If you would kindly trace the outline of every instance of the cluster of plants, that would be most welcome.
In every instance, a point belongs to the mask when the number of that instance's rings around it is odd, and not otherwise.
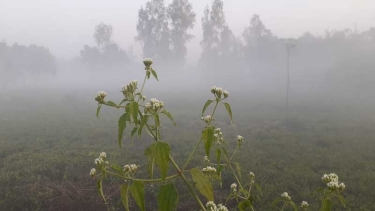
[[[145,165],[127,163],[123,167],[112,163],[105,152],[101,152],[94,162],[97,168],[91,168],[90,175],[97,179],[97,186],[99,194],[106,203],[106,199],[103,189],[103,180],[113,177],[118,178],[124,181],[120,188],[121,200],[125,209],[130,211],[129,198],[130,194],[140,210],[146,210],[145,195],[145,183],[162,183],[157,194],[158,210],[175,210],[179,200],[178,190],[175,185],[175,179],[181,179],[195,200],[200,210],[209,211],[228,211],[226,205],[228,201],[235,200],[239,210],[254,210],[254,200],[257,194],[263,195],[260,186],[255,181],[255,174],[251,171],[246,178],[242,178],[240,163],[232,161],[236,154],[240,152],[243,139],[242,135],[237,135],[237,146],[232,153],[228,153],[228,149],[222,129],[214,126],[215,114],[219,105],[223,105],[232,120],[232,110],[230,104],[226,101],[229,96],[229,92],[213,85],[211,89],[214,99],[207,100],[202,109],[201,118],[205,125],[201,133],[201,138],[195,145],[183,165],[179,165],[172,156],[170,145],[162,140],[161,131],[161,116],[169,118],[175,124],[173,116],[166,109],[163,101],[152,98],[147,102],[146,97],[143,93],[146,81],[152,76],[158,81],[157,72],[152,68],[152,59],[144,59],[145,75],[140,91],[138,87],[138,82],[134,80],[124,86],[121,91],[124,98],[119,104],[106,100],[107,93],[103,91],[98,92],[95,99],[98,103],[96,114],[98,118],[103,105],[124,110],[118,121],[118,143],[121,148],[124,130],[128,127],[134,127],[131,131],[131,138],[137,135],[140,140],[144,130],[154,141],[145,149],[144,154],[148,159],[147,169],[149,178],[140,178],[137,174],[139,168]],[[333,198],[337,198],[345,207],[346,203],[342,193],[345,189],[345,184],[341,182],[335,173],[323,175],[322,180],[326,187],[321,187],[316,190],[321,196],[321,206],[320,211],[329,211],[333,209]],[[227,196],[225,202],[219,202],[214,199],[214,184],[218,184],[219,189],[223,187],[223,180],[222,173],[227,170],[230,172],[235,182],[230,185],[231,192]],[[275,199],[272,206],[280,205],[281,211],[286,210],[289,205],[296,211],[299,209],[287,192],[283,192],[281,196]],[[191,161],[197,150],[202,144],[205,154],[203,158],[204,168],[197,167],[188,168]],[[300,208],[305,211],[309,209],[309,204],[302,200]],[[169,165],[172,165],[176,173],[168,176]],[[214,104],[212,111],[208,116],[204,114],[213,102]],[[206,202],[198,195],[197,191],[204,197]],[[251,190],[255,188],[257,192]]]

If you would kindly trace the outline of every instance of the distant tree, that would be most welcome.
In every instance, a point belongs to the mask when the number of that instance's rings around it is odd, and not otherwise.
[[[95,28],[95,32],[93,36],[96,42],[98,48],[102,48],[107,45],[111,43],[112,43],[113,26],[102,23],[99,23]]]
[[[286,104],[286,112],[288,112],[289,100],[289,91],[290,81],[289,83],[290,77],[290,55],[291,49],[293,49],[296,45],[296,40],[291,38],[285,40],[285,46],[287,53],[287,87]]]
[[[276,43],[277,39],[272,35],[271,30],[267,29],[257,14],[254,14],[250,20],[250,25],[244,29],[243,36],[245,41],[244,54],[245,57],[248,62],[253,64],[263,59],[268,59],[273,60],[272,56],[274,48],[275,48],[274,44]]]
[[[179,63],[184,63],[184,61],[187,51],[185,43],[191,40],[194,36],[187,33],[187,30],[194,27],[195,19],[196,14],[193,12],[192,7],[188,0],[173,0],[173,2],[169,5],[167,10],[168,16],[171,22],[171,40],[173,56],[173,60],[175,60]]]
[[[221,73],[230,73],[230,71],[234,71],[234,66],[239,67],[237,63],[240,57],[240,50],[242,47],[240,40],[236,38],[228,26],[226,22],[225,15],[223,7],[223,0],[214,0],[211,7],[206,6],[202,20],[203,39],[200,43],[202,47],[202,52],[199,64],[201,68],[212,71],[225,70]]]
[[[105,23],[100,23],[95,27],[95,31],[93,36],[96,42],[97,46],[92,47],[88,45],[84,45],[83,49],[80,52],[80,57],[82,62],[88,63],[90,67],[94,69],[104,67],[115,67],[119,66],[121,67],[126,64],[130,63],[130,60],[125,50],[122,49],[112,40],[113,28],[111,25],[103,24]]]
[[[167,61],[171,54],[171,47],[170,30],[168,24],[167,8],[165,6],[163,0],[152,0],[147,2],[145,8],[141,7],[138,14],[138,21],[136,29],[139,35],[134,38],[142,44],[143,57],[151,57],[155,59],[160,59],[163,61]]]

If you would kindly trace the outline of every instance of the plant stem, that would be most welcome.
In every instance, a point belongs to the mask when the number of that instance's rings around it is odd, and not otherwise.
[[[194,197],[200,206],[203,211],[206,211],[206,209],[205,207],[192,187],[189,183],[187,179],[183,173],[183,172],[179,167],[172,157],[170,155],[169,157],[172,163],[178,172],[179,175],[186,185],[191,193],[192,193]]]
[[[195,152],[198,147],[202,141],[203,139],[203,137],[200,137],[202,138],[198,141],[193,150],[190,154],[182,169],[186,169],[186,168]],[[212,113],[211,117],[212,119],[214,115],[218,105],[219,101],[217,100],[216,99],[216,104]],[[207,126],[208,127],[210,125],[211,121],[210,120]]]
[[[232,166],[231,165],[230,160],[229,162],[227,155],[226,157],[225,153],[223,153],[224,157],[226,160],[228,165],[232,171],[233,174],[241,189],[243,189],[242,185],[240,181],[237,176],[237,175],[234,170]]]
[[[138,97],[137,104],[142,97],[142,94],[145,84],[147,77],[147,76],[146,74],[142,85],[142,87],[140,92],[140,96],[138,96]]]
[[[282,207],[281,211],[283,211],[286,205],[285,201]]]

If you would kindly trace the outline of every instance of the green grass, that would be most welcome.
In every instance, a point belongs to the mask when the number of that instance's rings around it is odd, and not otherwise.
[[[96,103],[93,99],[95,92],[82,92],[75,95],[69,95],[58,92],[40,93],[36,96],[16,93],[0,106],[0,210],[105,210],[106,206],[101,201],[89,172],[94,165],[94,160],[102,150],[107,152],[109,161],[123,165],[133,163],[141,165],[139,175],[146,175],[146,159],[143,151],[153,141],[144,134],[142,140],[135,139],[133,144],[129,137],[130,131],[125,132],[123,148],[119,149],[117,142],[117,120],[121,112],[114,109],[102,108],[99,120],[95,116]],[[323,185],[320,179],[324,173],[335,172],[346,185],[345,195],[348,207],[344,208],[337,204],[333,210],[375,210],[375,194],[373,190],[375,186],[375,122],[368,118],[353,118],[355,113],[345,113],[345,109],[307,109],[301,106],[292,108],[289,119],[285,121],[283,109],[276,106],[260,105],[248,106],[235,98],[227,100],[233,104],[234,122],[232,126],[224,109],[219,109],[214,125],[222,128],[228,147],[235,148],[237,133],[245,137],[241,151],[234,159],[242,165],[243,178],[251,171],[256,174],[256,182],[261,185],[264,197],[256,198],[255,205],[256,210],[273,210],[269,204],[283,192],[287,191],[294,201],[299,204],[303,200],[307,200],[314,210],[318,210],[320,202],[314,194],[315,189]],[[200,96],[196,103],[200,105],[184,104],[184,98],[164,100],[166,106],[176,119],[177,127],[167,122],[162,127],[162,138],[171,145],[173,157],[181,164],[185,161],[194,144],[199,138],[204,125],[199,119],[205,96]],[[122,210],[118,188],[121,181],[110,179],[105,182],[105,192],[109,199],[109,208],[113,206],[115,210]],[[218,203],[225,202],[225,197],[230,191],[230,185],[234,180],[228,170],[223,176],[223,190],[216,185],[215,197]],[[181,196],[178,210],[189,210],[188,207],[197,207],[179,180],[175,182]],[[147,186],[147,210],[152,210],[156,203],[157,186]],[[203,167],[202,159],[204,152],[201,148],[190,166]],[[227,207],[235,207],[235,202],[229,202]],[[136,207],[132,201],[131,206]]]

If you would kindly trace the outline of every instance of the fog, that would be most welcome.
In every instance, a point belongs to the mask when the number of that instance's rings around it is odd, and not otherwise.
[[[228,90],[237,104],[250,108],[274,106],[284,110],[286,102],[289,61],[289,110],[305,108],[314,109],[353,109],[365,113],[370,112],[374,104],[374,83],[375,24],[370,20],[375,20],[375,3],[371,1],[271,1],[155,1],[121,1],[20,1],[3,1],[0,10],[0,38],[4,40],[0,44],[0,81],[8,103],[14,94],[27,90],[41,94],[55,91],[63,97],[67,94],[85,92],[80,98],[93,99],[97,91],[103,90],[111,93],[114,98],[121,98],[119,92],[124,84],[135,79],[141,83],[145,73],[142,59],[150,57],[154,62],[153,66],[161,81],[149,80],[145,90],[148,97],[159,96],[167,101],[179,100],[204,99],[209,95],[210,87],[216,85]],[[288,49],[290,42],[294,46]]]

